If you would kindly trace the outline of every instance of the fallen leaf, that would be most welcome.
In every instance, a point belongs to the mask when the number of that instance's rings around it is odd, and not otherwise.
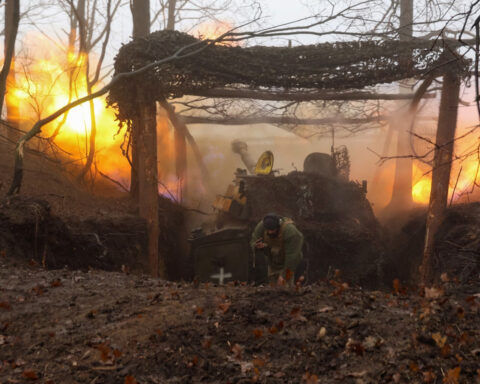
[[[371,336],[367,336],[363,342],[364,347],[368,350],[373,349],[383,344],[384,342],[382,338]]]
[[[444,358],[446,358],[450,356],[451,351],[451,347],[447,344],[445,344],[441,349],[441,356]]]
[[[110,354],[111,350],[110,349],[105,343],[103,343],[96,345],[95,348],[100,351],[100,359],[104,362],[108,361],[110,358]]]
[[[37,380],[39,378],[37,374],[32,370],[24,370],[22,374],[23,377],[29,380]]]
[[[325,327],[321,327],[317,333],[316,338],[318,340],[322,339],[326,334],[326,329]]]
[[[50,286],[53,287],[58,287],[62,286],[62,283],[60,279],[56,279],[52,281],[51,280]]]
[[[42,286],[39,285],[32,288],[32,293],[33,293],[37,296],[39,296],[43,294],[44,292],[44,290]]]
[[[462,307],[458,307],[457,310],[457,317],[461,320],[463,320],[465,316],[465,312],[463,308]]]
[[[220,303],[218,306],[219,309],[225,314],[229,309],[231,305],[231,303],[230,302],[226,302],[224,303]]]
[[[245,374],[250,371],[254,368],[253,364],[250,362],[241,361],[239,363],[241,370],[242,374]]]
[[[393,286],[393,290],[394,294],[397,294],[398,296],[400,289],[400,281],[397,277],[396,279],[394,279],[392,284]]]
[[[426,371],[428,372],[423,372],[423,377],[424,383],[429,383],[433,382],[436,378],[436,374],[431,371]]]
[[[273,335],[278,333],[278,328],[275,326],[271,326],[273,327],[269,328],[269,333]]]
[[[210,348],[212,343],[212,339],[210,337],[206,337],[203,341],[202,344],[202,348],[204,349],[208,349]]]
[[[243,351],[243,347],[242,346],[238,344],[234,344],[231,349],[231,350],[233,354],[235,359],[237,360],[241,360],[242,358]]]
[[[432,287],[432,288],[425,287],[425,298],[430,299],[437,299],[443,296],[444,295],[444,291],[441,289]]]
[[[445,272],[441,274],[440,277],[441,281],[445,283],[449,282],[449,278],[447,272],[446,274]]]
[[[334,310],[334,307],[328,306],[324,306],[326,307],[322,307],[318,312],[320,313],[324,313],[329,312]]]
[[[346,344],[346,349],[349,351],[353,352],[358,355],[361,356],[363,356],[365,352],[365,348],[364,347],[361,343],[357,342],[350,338],[349,338]]]
[[[199,360],[198,356],[195,355],[187,364],[188,369],[189,368],[192,368],[196,366],[197,366]]]
[[[129,375],[125,377],[125,384],[138,384],[138,383],[134,377],[130,375]]]
[[[315,384],[319,383],[319,380],[317,375],[311,374],[308,372],[307,372],[302,376],[302,380],[307,384]]]
[[[263,330],[258,328],[255,328],[253,331],[253,333],[256,339],[258,339],[262,337],[263,335]]]
[[[365,376],[367,373],[367,372],[365,369],[364,371],[356,372],[352,372],[347,375],[351,377],[355,377],[357,378]]]
[[[293,319],[298,321],[307,322],[307,320],[301,313],[301,308],[299,307],[294,307],[291,311],[290,315],[291,315]]]
[[[439,348],[441,348],[445,345],[447,338],[446,336],[443,336],[439,333],[434,333],[430,336],[432,336],[432,338],[435,342]]]
[[[257,358],[255,359],[253,359],[252,362],[253,366],[258,367],[256,368],[260,368],[264,366],[265,364],[265,360],[264,360]]]
[[[409,365],[410,370],[413,372],[417,372],[419,371],[419,367],[416,363],[412,362]]]
[[[293,278],[294,274],[291,270],[287,268],[285,274],[285,279],[287,282],[291,280]]]
[[[459,377],[461,372],[461,367],[458,367],[448,370],[446,376],[444,377],[442,382],[445,384],[458,384]]]

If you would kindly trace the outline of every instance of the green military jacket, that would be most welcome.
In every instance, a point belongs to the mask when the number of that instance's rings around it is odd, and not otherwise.
[[[266,253],[270,268],[277,271],[281,270],[284,276],[287,269],[288,269],[294,273],[299,263],[303,257],[302,250],[304,235],[299,231],[291,220],[283,217],[280,222],[281,227],[279,236],[273,240],[269,238],[266,232],[262,220],[258,223],[252,235],[250,245],[255,253],[255,243],[260,238],[270,247]],[[279,249],[272,255],[272,248],[276,248],[276,243],[278,243]]]

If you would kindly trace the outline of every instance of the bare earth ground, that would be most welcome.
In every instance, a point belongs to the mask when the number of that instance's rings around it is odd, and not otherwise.
[[[397,294],[347,287],[336,281],[324,282],[301,288],[203,285],[171,283],[146,277],[99,271],[82,272],[62,270],[48,271],[32,265],[18,264],[4,255],[0,257],[0,383],[9,383],[233,383],[480,383],[480,284],[460,285],[447,281],[439,289],[426,290],[425,298],[416,293],[404,293],[402,287],[396,286]]]

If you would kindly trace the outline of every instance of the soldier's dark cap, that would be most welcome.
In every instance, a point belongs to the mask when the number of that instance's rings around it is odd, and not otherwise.
[[[263,224],[265,229],[270,230],[274,230],[279,228],[280,226],[280,217],[273,213],[271,213],[266,215],[263,219]]]

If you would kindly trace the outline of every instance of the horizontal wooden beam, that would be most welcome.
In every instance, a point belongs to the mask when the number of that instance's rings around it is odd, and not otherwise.
[[[414,98],[415,93],[402,94],[392,93],[382,93],[359,91],[336,92],[332,91],[299,91],[295,92],[291,91],[262,91],[247,89],[215,88],[188,92],[189,95],[213,98],[238,98],[277,101],[303,101],[326,100],[350,101],[359,100],[410,100]],[[434,93],[424,94],[423,98],[434,98],[437,96]]]
[[[238,118],[216,118],[193,116],[182,116],[182,120],[187,124],[205,124],[228,125],[251,125],[260,124],[283,125],[316,125],[339,124],[363,124],[376,122],[379,123],[387,121],[388,117],[384,116],[361,118],[350,118],[334,117],[306,119],[301,119],[293,117],[271,116],[266,116]]]

